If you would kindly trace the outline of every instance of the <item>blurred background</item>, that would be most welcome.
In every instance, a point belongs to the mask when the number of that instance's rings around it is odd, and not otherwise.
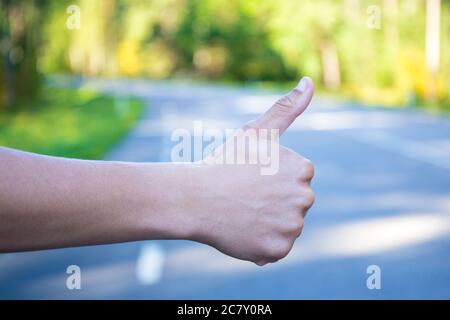
[[[318,93],[312,107],[283,137],[284,144],[314,161],[317,173],[314,184],[317,200],[307,219],[303,237],[286,260],[264,269],[226,257],[206,246],[182,241],[138,243],[0,255],[0,298],[437,298],[450,298],[450,84],[450,0],[105,0],[51,1],[0,0],[0,145],[52,155],[90,159],[137,161],[169,161],[174,142],[169,137],[175,128],[192,129],[194,120],[202,120],[206,126],[216,129],[235,128],[262,112],[280,95],[293,87],[301,76],[307,75],[314,79]],[[66,289],[66,267],[74,264],[80,266],[82,273],[82,290]],[[382,273],[382,290],[368,290],[367,267],[378,265]]]

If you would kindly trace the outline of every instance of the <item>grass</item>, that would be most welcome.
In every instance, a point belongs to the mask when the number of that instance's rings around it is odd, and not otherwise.
[[[65,89],[45,89],[40,99],[32,104],[13,112],[0,114],[0,145],[13,148],[49,155],[85,159],[101,159],[110,148],[131,129],[143,110],[143,103],[135,98],[117,98],[96,93],[92,91]]]

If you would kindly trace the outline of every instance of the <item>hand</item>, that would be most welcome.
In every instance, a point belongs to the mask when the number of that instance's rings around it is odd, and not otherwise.
[[[198,227],[193,240],[208,244],[233,257],[254,262],[259,265],[277,261],[289,253],[295,241],[301,234],[305,215],[314,202],[314,196],[310,186],[314,171],[312,163],[289,149],[279,146],[279,171],[272,175],[262,175],[259,165],[246,164],[236,165],[223,161],[223,150],[236,150],[236,146],[249,130],[273,129],[283,133],[289,126],[309,105],[314,93],[314,83],[308,78],[304,78],[296,88],[278,101],[261,117],[245,125],[242,131],[227,142],[221,149],[199,166],[195,166],[194,172],[191,178],[195,183],[197,192],[190,199],[189,205]],[[260,135],[256,139],[264,139]],[[250,152],[256,152],[253,148]]]
[[[258,119],[248,124],[213,155],[200,164],[150,163],[138,163],[90,161],[43,156],[0,147],[0,168],[8,168],[0,171],[0,252],[7,252],[156,239],[189,239],[206,243],[231,256],[254,262],[261,265],[278,260],[287,255],[302,230],[304,216],[313,203],[313,195],[310,188],[310,182],[313,176],[312,163],[291,151],[273,143],[274,139],[266,137],[262,134],[265,128],[281,134],[306,109],[312,98],[314,89],[311,79],[305,78],[298,87],[277,102],[274,106]],[[272,163],[277,163],[276,171],[262,172],[262,165],[244,161],[248,164],[221,164],[223,151],[236,150],[253,130],[257,133],[249,140],[253,142],[271,142],[271,150],[280,151],[270,154]],[[244,160],[251,160],[257,151],[250,147],[245,154]]]

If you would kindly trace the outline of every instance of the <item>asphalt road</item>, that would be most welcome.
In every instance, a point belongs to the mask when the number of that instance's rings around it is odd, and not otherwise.
[[[450,298],[450,119],[428,115],[411,109],[395,110],[363,107],[330,98],[315,98],[313,105],[283,136],[282,143],[313,160],[317,172],[313,185],[316,195],[316,203],[307,217],[304,232],[291,253],[285,260],[263,268],[230,258],[205,245],[184,241],[155,241],[0,255],[0,298],[22,299],[57,298],[67,299],[92,298],[132,299],[213,298],[333,299],[350,298],[387,299],[392,298]],[[106,156],[110,160],[137,161],[169,161],[171,148],[178,142],[171,141],[171,134],[175,128],[192,129],[194,120],[201,120],[205,128],[235,128],[265,110],[279,94],[255,90],[178,82],[116,81],[95,80],[82,84],[117,94],[117,110],[127,107],[127,99],[120,96],[130,94],[142,97],[148,106],[146,113],[131,133]],[[67,290],[66,285],[66,267],[77,264],[81,269],[81,290]],[[379,266],[381,273],[381,290],[367,288],[367,268],[373,265]]]

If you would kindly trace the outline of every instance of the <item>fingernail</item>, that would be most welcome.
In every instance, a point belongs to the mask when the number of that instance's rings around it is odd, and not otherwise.
[[[302,78],[298,85],[297,84],[297,88],[301,93],[302,91],[302,93],[306,91],[308,87],[308,82],[306,78]]]

